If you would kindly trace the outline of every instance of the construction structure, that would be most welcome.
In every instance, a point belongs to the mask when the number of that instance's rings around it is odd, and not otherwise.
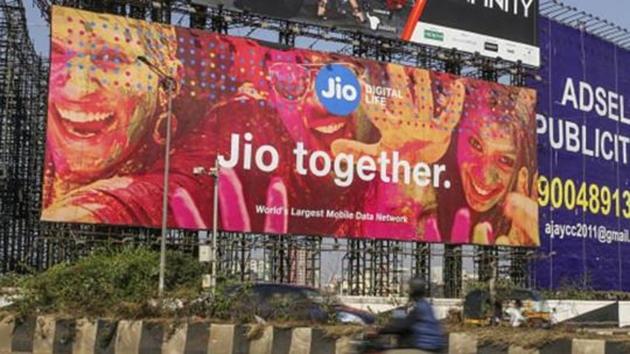
[[[0,272],[15,271],[25,271],[38,266],[41,259],[39,248],[41,244],[40,214],[44,145],[44,126],[46,111],[45,99],[47,90],[47,85],[45,61],[37,54],[28,33],[24,8],[21,1],[13,0],[0,0],[0,81],[2,85],[0,94]]]
[[[3,218],[0,233],[0,272],[43,269],[62,261],[75,259],[104,244],[144,244],[159,248],[159,230],[125,227],[68,224],[47,224],[39,222],[42,167],[45,135],[46,60],[38,57],[28,37],[22,1],[1,0],[0,31],[0,81],[7,83],[1,95],[0,156],[0,206]],[[521,286],[529,286],[528,267],[533,252],[492,247],[447,245],[381,240],[347,239],[325,239],[303,236],[242,234],[224,232],[219,235],[219,270],[223,276],[246,280],[257,280],[261,272],[266,281],[300,283],[315,286],[322,285],[322,259],[328,253],[341,253],[341,277],[346,286],[344,291],[351,295],[386,296],[400,294],[406,277],[413,275],[425,278],[428,284],[437,282],[431,278],[431,266],[441,266],[443,270],[443,290],[434,289],[433,294],[448,297],[459,297],[463,290],[463,267],[468,259],[480,280],[496,277],[506,278]],[[273,39],[281,46],[295,47],[297,43],[305,43],[311,49],[331,50],[362,58],[403,64],[492,81],[509,82],[522,85],[531,71],[521,64],[469,54],[325,27],[271,18],[253,14],[199,6],[183,0],[174,1],[62,0],[54,1],[36,0],[46,19],[53,3],[99,12],[104,12],[159,22],[172,23],[226,34],[245,35],[266,40]],[[204,232],[171,230],[167,241],[170,247],[197,254],[199,241],[208,235]],[[256,259],[262,259],[266,269],[252,269]]]

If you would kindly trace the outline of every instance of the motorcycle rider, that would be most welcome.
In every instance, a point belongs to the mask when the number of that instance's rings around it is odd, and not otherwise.
[[[408,354],[437,353],[442,351],[445,346],[445,339],[443,330],[440,323],[435,316],[431,304],[426,300],[427,290],[427,286],[424,280],[420,278],[412,278],[409,282],[409,295],[411,307],[404,318],[394,319],[386,326],[378,331],[378,334],[395,334],[399,336],[399,344],[397,349],[391,349],[384,352],[384,354]]]

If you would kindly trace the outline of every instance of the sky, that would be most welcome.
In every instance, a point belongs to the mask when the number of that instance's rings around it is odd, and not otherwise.
[[[630,30],[630,0],[562,0],[565,4],[576,7],[580,11],[584,11],[608,20]],[[48,56],[49,46],[49,30],[48,26],[41,16],[39,9],[35,6],[33,1],[24,0],[26,8],[28,24],[30,33],[37,51],[45,56]]]
[[[623,27],[630,30],[630,16],[627,15],[630,13],[630,0],[562,0],[565,4],[576,7],[581,11],[582,10],[604,19],[606,19]]]

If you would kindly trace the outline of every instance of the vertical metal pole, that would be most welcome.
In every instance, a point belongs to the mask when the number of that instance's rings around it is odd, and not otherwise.
[[[172,111],[172,94],[173,82],[169,79],[167,79],[168,91],[168,106],[166,126],[165,158],[164,173],[163,181],[164,181],[163,191],[162,210],[161,240],[160,251],[159,280],[158,295],[160,299],[162,299],[164,290],[165,274],[166,252],[167,223],[168,215],[168,200],[169,180],[170,158],[171,129]]]
[[[215,161],[214,172],[214,185],[213,208],[213,225],[212,244],[211,275],[211,282],[210,286],[213,293],[215,292],[217,279],[217,248],[218,214],[218,204],[219,188],[220,168],[217,157]]]

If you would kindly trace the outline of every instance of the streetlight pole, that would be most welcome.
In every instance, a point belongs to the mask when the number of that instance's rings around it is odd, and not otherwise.
[[[215,166],[211,170],[211,174],[214,178],[213,212],[213,228],[211,256],[211,291],[214,293],[216,289],[217,277],[217,250],[218,216],[218,204],[219,188],[220,168],[218,158],[215,161]]]
[[[170,154],[171,134],[172,112],[172,95],[175,84],[175,80],[170,76],[166,74],[154,64],[150,62],[145,56],[139,56],[137,59],[148,67],[152,71],[164,80],[167,90],[168,101],[167,106],[166,131],[164,172],[163,183],[162,208],[161,233],[160,255],[159,274],[158,296],[160,300],[163,298],[165,277],[166,249],[166,245],[168,213],[169,170],[170,168]]]
[[[213,207],[212,211],[213,215],[213,225],[209,252],[201,251],[201,248],[207,249],[208,245],[200,245],[200,260],[203,258],[202,262],[210,262],[209,287],[212,293],[216,291],[218,268],[217,244],[218,236],[218,217],[219,201],[220,169],[220,165],[217,158],[213,167],[208,170],[202,166],[198,166],[193,169],[193,175],[199,175],[206,174],[213,177],[214,181],[213,184],[214,188],[213,199]],[[202,258],[201,254],[205,254]]]

